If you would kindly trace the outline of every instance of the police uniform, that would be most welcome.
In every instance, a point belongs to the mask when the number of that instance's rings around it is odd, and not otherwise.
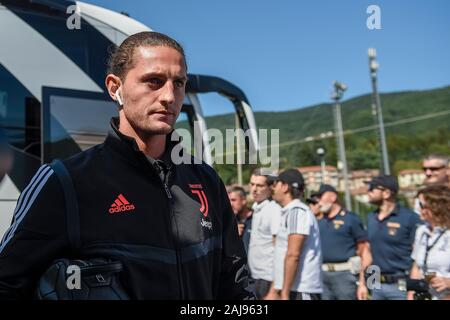
[[[323,300],[351,300],[356,299],[356,279],[355,274],[358,274],[359,268],[355,265],[359,260],[359,256],[357,259],[351,258],[356,257],[357,243],[367,241],[367,234],[359,217],[355,214],[342,209],[337,215],[330,219],[326,215],[318,221],[319,225],[322,248],[323,260],[322,271],[323,269]]]
[[[405,279],[407,274],[411,268],[412,264],[411,254],[416,230],[417,226],[422,223],[418,215],[411,210],[397,204],[393,211],[383,220],[379,220],[378,215],[378,210],[370,213],[368,217],[368,236],[372,252],[373,261],[372,264],[379,267],[381,273],[379,278],[381,283],[378,289],[375,285],[372,293],[372,299],[377,300],[406,299],[406,289],[400,285]]]

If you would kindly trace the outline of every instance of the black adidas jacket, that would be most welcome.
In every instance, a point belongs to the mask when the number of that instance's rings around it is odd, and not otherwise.
[[[160,162],[149,159],[137,149],[136,141],[119,133],[114,119],[110,122],[113,128],[104,143],[63,161],[71,175],[76,191],[80,216],[81,243],[80,258],[92,258],[96,257],[115,258],[123,262],[124,268],[120,279],[132,298],[139,299],[244,299],[252,296],[245,289],[247,282],[246,258],[242,243],[239,238],[236,224],[223,183],[214,170],[206,164],[173,164],[169,159],[168,169]],[[61,184],[49,165],[43,165],[19,198],[12,225],[4,235],[0,249],[0,298],[29,298],[35,289],[37,280],[53,260],[67,256],[70,249],[67,232],[64,199]],[[177,145],[168,139],[167,155]]]

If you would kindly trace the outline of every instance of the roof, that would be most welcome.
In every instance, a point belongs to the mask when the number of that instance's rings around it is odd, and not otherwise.
[[[423,171],[419,169],[404,169],[406,170],[401,170],[398,175],[415,174],[423,174]]]
[[[323,169],[322,168],[321,166],[306,166],[304,167],[300,167],[296,168],[302,173],[311,172],[319,172]],[[327,165],[326,167],[325,165],[325,170],[328,171],[337,171],[337,169],[336,167]]]

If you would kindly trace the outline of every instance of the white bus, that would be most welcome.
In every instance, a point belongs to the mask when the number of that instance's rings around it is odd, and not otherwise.
[[[0,182],[0,237],[8,227],[19,195],[40,165],[56,158],[64,158],[102,142],[108,131],[109,118],[117,113],[117,106],[106,93],[104,83],[108,51],[114,45],[119,45],[129,35],[151,29],[126,15],[86,3],[61,0],[0,0],[0,127],[13,151],[14,160],[12,168]],[[231,83],[217,77],[190,74],[187,86],[187,94],[182,111],[186,114],[193,132],[195,125],[202,136],[202,145],[205,161],[211,163],[206,125],[198,95],[209,92],[216,92],[228,98],[233,104],[242,129],[252,129],[251,141],[248,145],[258,146],[254,116],[245,94]],[[74,12],[78,12],[80,19],[79,28],[71,29],[67,26],[67,20]]]

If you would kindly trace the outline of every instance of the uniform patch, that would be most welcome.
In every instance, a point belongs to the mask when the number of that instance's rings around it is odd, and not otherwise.
[[[344,226],[345,222],[341,220],[333,220],[334,227],[337,231],[343,224]]]
[[[400,228],[401,226],[401,224],[400,223],[392,222],[387,222],[387,227],[390,228]]]

